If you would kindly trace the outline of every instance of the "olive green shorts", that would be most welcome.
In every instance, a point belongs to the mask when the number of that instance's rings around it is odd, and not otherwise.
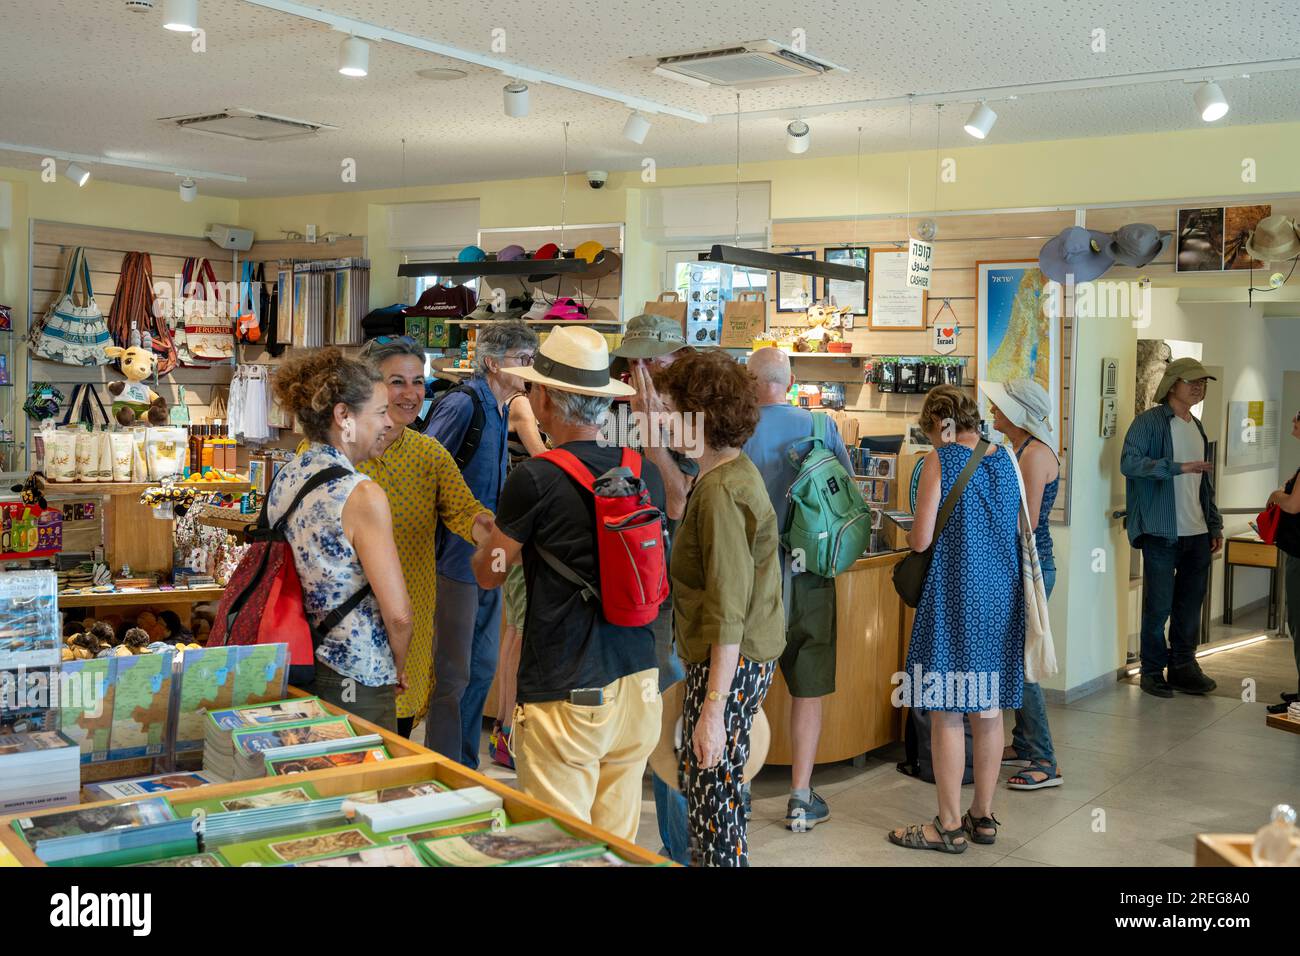
[[[527,595],[525,577],[522,565],[518,564],[510,566],[503,588],[506,622],[507,626],[515,628],[522,632],[525,620],[527,604]]]
[[[832,694],[835,688],[836,648],[836,624],[835,581],[808,572],[793,574],[787,629],[787,643],[780,660],[780,667],[792,697],[817,698]]]

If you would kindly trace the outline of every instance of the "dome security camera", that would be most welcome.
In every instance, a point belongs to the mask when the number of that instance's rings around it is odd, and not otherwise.
[[[586,177],[590,187],[597,190],[603,188],[607,182],[608,176],[606,171],[597,170],[587,171]]]

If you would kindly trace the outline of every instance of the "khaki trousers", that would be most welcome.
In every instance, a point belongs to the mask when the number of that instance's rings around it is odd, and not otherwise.
[[[653,668],[620,678],[604,687],[604,703],[598,706],[577,706],[565,700],[517,705],[511,734],[520,788],[528,795],[624,839],[635,841],[641,811],[642,781],[646,763],[660,736],[662,702],[658,690],[658,672]]]

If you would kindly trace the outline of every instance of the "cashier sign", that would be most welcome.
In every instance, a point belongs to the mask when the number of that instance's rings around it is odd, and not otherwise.
[[[909,239],[909,247],[907,281],[909,287],[929,290],[930,282],[933,244],[914,239]]]

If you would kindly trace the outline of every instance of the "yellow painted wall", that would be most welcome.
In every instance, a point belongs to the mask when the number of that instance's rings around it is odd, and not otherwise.
[[[1208,128],[1172,133],[1054,141],[1009,145],[983,144],[940,149],[940,157],[955,160],[955,181],[936,183],[936,153],[932,150],[862,156],[860,163],[856,156],[818,157],[741,164],[741,181],[770,181],[772,219],[817,218],[930,210],[973,210],[1276,193],[1300,190],[1300,123],[1263,126]],[[384,204],[478,198],[483,228],[557,224],[561,215],[561,176],[312,195],[240,202],[240,223],[274,239],[282,228],[300,231],[310,222],[321,230],[368,235],[372,260],[372,304],[385,304],[397,298],[396,256],[387,250]],[[641,172],[612,172],[603,190],[591,190],[580,173],[569,176],[565,217],[567,222],[632,222],[639,217],[639,191],[658,187],[734,182],[734,164],[682,168],[658,168],[653,182],[643,182]],[[661,252],[629,234],[625,259],[629,301],[643,300],[659,273]],[[1255,182],[1242,182],[1242,161],[1255,160]]]

